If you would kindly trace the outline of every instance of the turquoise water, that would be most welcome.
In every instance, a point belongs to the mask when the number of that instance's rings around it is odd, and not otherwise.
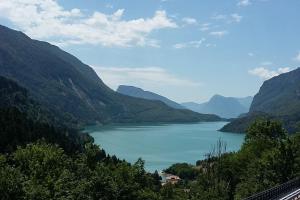
[[[244,134],[224,133],[217,131],[227,123],[225,122],[210,122],[208,123],[180,124],[150,125],[126,125],[104,126],[106,127],[97,126],[87,127],[86,131],[90,133],[95,139],[95,143],[100,145],[105,151],[111,155],[115,155],[120,158],[133,163],[140,157],[146,161],[146,169],[150,171],[158,170],[159,171],[166,168],[175,163],[184,162],[195,164],[196,161],[204,158],[205,154],[209,152],[217,143],[219,139],[220,139],[226,143],[228,151],[234,151],[239,149],[244,139]]]

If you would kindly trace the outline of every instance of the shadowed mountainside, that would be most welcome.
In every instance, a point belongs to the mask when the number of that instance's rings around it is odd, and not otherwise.
[[[257,118],[265,117],[275,119],[281,121],[286,129],[290,132],[294,132],[299,130],[300,116],[300,68],[280,75],[272,78],[264,82],[259,91],[254,98],[248,114],[231,122],[221,129],[222,131],[233,132],[245,132],[247,126]]]
[[[140,88],[132,86],[120,85],[117,90],[118,93],[129,96],[139,98],[151,100],[155,100],[160,101],[173,108],[178,109],[186,109],[186,108],[175,102],[165,97],[149,91],[146,91]]]
[[[65,122],[76,126],[91,123],[115,123],[148,122],[186,122],[209,121],[215,121],[220,120],[219,116],[198,114],[187,110],[179,110],[171,108],[160,102],[145,100],[126,96],[115,92],[106,86],[96,74],[91,67],[87,66],[75,57],[48,43],[30,39],[30,38],[21,32],[12,30],[0,25],[0,75],[13,80],[30,91],[33,99],[49,109],[52,113]]]

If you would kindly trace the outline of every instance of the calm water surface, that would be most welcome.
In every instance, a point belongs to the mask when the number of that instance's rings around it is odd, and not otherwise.
[[[224,133],[217,131],[227,123],[225,122],[204,122],[206,123],[182,124],[152,125],[123,125],[107,126],[103,127],[99,126],[86,127],[86,131],[90,133],[94,138],[96,143],[106,150],[110,155],[115,155],[120,158],[133,163],[140,157],[146,161],[146,169],[150,171],[158,170],[162,170],[175,163],[182,162],[193,164],[198,160],[203,159],[206,153],[210,151],[217,143],[219,139],[226,142],[228,152],[229,151],[235,151],[239,149],[244,139],[244,134]]]

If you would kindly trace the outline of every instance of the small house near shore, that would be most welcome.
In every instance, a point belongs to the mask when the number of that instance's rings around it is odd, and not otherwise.
[[[172,174],[163,173],[161,174],[162,180],[161,179],[162,185],[168,184],[168,183],[172,184],[176,184],[181,180],[180,177]]]

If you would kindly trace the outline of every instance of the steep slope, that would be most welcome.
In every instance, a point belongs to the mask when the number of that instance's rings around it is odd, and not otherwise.
[[[227,118],[234,118],[239,116],[240,114],[248,112],[252,99],[251,97],[239,98],[230,97],[226,97],[219,95],[214,95],[208,102],[201,104],[197,104],[192,102],[184,103],[180,104],[187,108],[196,112],[203,113],[215,114],[222,117]]]
[[[234,98],[238,100],[240,104],[247,108],[249,110],[250,107],[252,103],[253,99],[253,97],[251,96],[247,96],[249,97],[238,98]]]
[[[34,121],[38,121],[43,123],[56,124],[56,126],[60,126],[64,125],[60,123],[59,119],[50,113],[48,109],[42,106],[29,97],[28,91],[24,88],[20,86],[15,82],[4,77],[0,76],[0,109],[12,108],[16,108],[18,110],[22,113],[26,113],[26,115],[30,120]]]
[[[125,122],[171,122],[210,121],[219,120],[218,116],[210,115],[202,115],[185,110],[179,110],[173,109],[160,102],[138,99],[119,94],[113,91],[107,87],[90,67],[84,64],[75,57],[48,43],[34,40],[31,39],[23,33],[0,26],[0,75],[10,78],[29,90],[34,99],[50,110],[56,116],[66,122],[74,124],[98,123]]]
[[[248,123],[261,115],[257,115],[257,113],[263,113],[263,115],[267,115],[272,118],[282,121],[285,128],[292,132],[298,130],[300,121],[300,70],[299,68],[295,70],[275,77],[268,80],[264,82],[259,91],[255,96],[251,105],[249,113],[245,116],[239,119],[235,120],[222,129],[224,131],[233,131],[238,129],[234,127],[235,124],[239,124],[238,132],[244,132],[246,127]]]
[[[140,88],[132,86],[121,85],[117,88],[117,92],[121,94],[133,97],[145,99],[151,100],[155,100],[160,101],[173,108],[178,109],[185,109],[184,107],[177,103],[165,97],[149,91],[146,91]]]
[[[299,68],[295,70],[278,76],[268,80],[264,82],[259,91],[255,96],[253,102],[251,106],[250,111],[251,112],[259,111],[271,114],[276,116],[291,115],[299,113],[300,109],[300,70]]]
[[[251,114],[245,114],[247,115],[238,118],[225,125],[220,131],[224,132],[241,133],[245,133],[247,129],[255,120],[262,119],[262,120],[267,119],[274,119],[272,116],[265,113],[259,112],[255,112]]]
[[[19,146],[20,146],[43,139],[43,140],[54,144],[58,144],[68,152],[79,151],[83,148],[85,142],[93,140],[87,134],[79,133],[75,130],[64,127],[62,123],[53,116],[44,108],[29,97],[29,93],[25,88],[21,87],[15,82],[0,76],[0,149],[0,153],[13,151]]]
[[[190,102],[183,102],[185,103],[181,103],[181,105],[190,110],[192,110],[192,111],[201,113],[203,108],[205,105],[205,103],[199,104],[200,103]]]

